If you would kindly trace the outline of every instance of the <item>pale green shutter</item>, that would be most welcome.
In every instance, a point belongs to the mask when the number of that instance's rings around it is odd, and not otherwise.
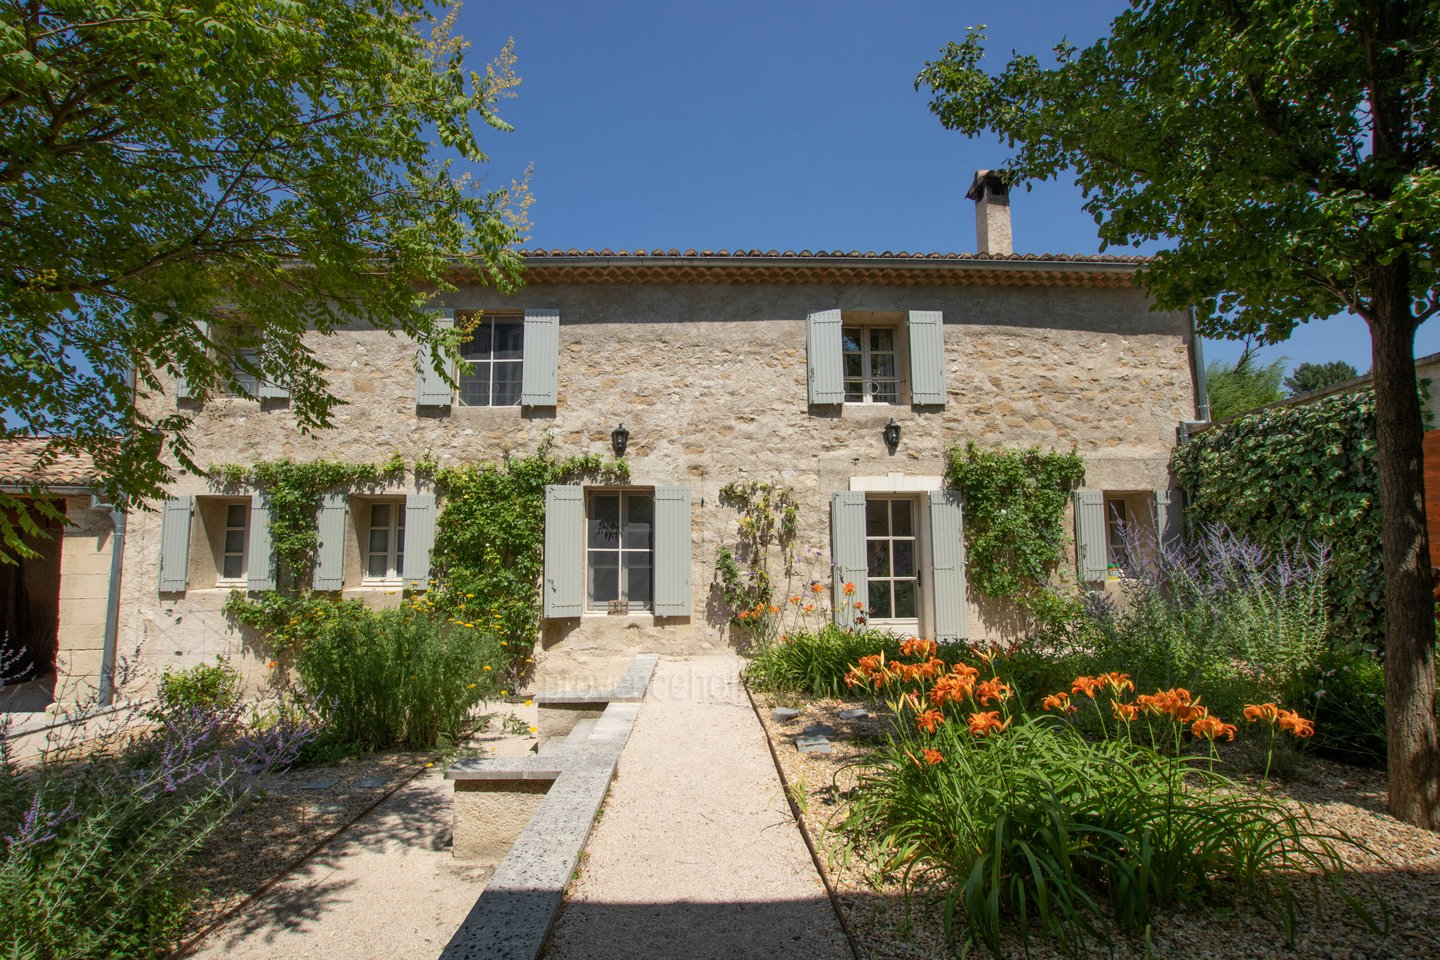
[[[423,590],[428,589],[431,572],[431,554],[435,541],[437,507],[435,494],[411,494],[406,497],[406,523],[404,545],[403,577],[410,588]]]
[[[909,311],[907,327],[909,345],[911,384],[911,403],[919,405],[945,405],[947,397],[945,378],[945,352],[943,330],[943,314],[939,311]]]
[[[807,355],[810,404],[841,404],[844,398],[841,310],[812,311],[807,317]]]
[[[526,309],[524,317],[522,367],[522,388],[521,405],[526,406],[555,406],[557,402],[557,384],[559,311],[552,309]]]
[[[546,487],[544,574],[544,615],[548,618],[580,617],[583,609],[582,577],[585,535],[583,488],[577,485],[551,485]]]
[[[252,495],[249,515],[247,588],[251,592],[275,590],[276,586],[275,562],[270,527],[271,514],[268,495],[259,493]]]
[[[257,393],[258,398],[263,399],[281,399],[289,397],[289,391],[288,386],[271,382],[266,380],[260,380],[258,384]]]
[[[691,516],[691,495],[689,486],[659,486],[654,491],[654,613],[658,616],[689,617],[692,611],[691,594],[691,553],[692,539]]]
[[[1157,541],[1162,547],[1183,538],[1183,508],[1182,495],[1179,490],[1154,490],[1156,531]]]
[[[1079,490],[1074,495],[1077,564],[1079,579],[1083,582],[1103,581],[1108,577],[1108,553],[1106,547],[1106,529],[1103,491]]]
[[[452,386],[435,366],[445,362],[438,348],[430,344],[422,344],[417,348],[416,363],[417,382],[416,395],[416,406],[433,406],[446,407],[452,404]],[[435,326],[441,329],[454,327],[453,310],[443,310],[435,321]]]
[[[959,492],[952,490],[930,491],[928,498],[929,528],[932,560],[930,589],[934,599],[934,636],[935,640],[968,639],[968,602],[963,531],[963,509]]]
[[[177,400],[193,399],[195,394],[182,370],[176,377],[176,390]],[[196,326],[202,340],[202,349],[209,350],[210,325],[208,321],[197,321]]]
[[[193,497],[185,496],[167,499],[164,503],[161,515],[161,534],[159,588],[160,592],[182,592],[188,587],[188,557]]]
[[[846,492],[833,493],[831,509],[831,533],[834,582],[832,598],[837,616],[846,603],[857,601],[868,602],[868,572],[865,536],[866,500],[864,492]],[[843,588],[847,582],[855,585],[854,595],[846,598]],[[839,620],[848,624],[852,619],[847,615]]]
[[[313,581],[314,589],[320,591],[338,591],[344,587],[344,553],[347,506],[347,495],[342,492],[331,492],[323,495],[316,515],[317,529],[317,543]]]

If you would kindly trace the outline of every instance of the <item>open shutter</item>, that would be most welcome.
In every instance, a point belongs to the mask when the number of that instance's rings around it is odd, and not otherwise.
[[[247,590],[253,592],[274,590],[276,586],[275,562],[270,527],[271,514],[268,495],[258,493],[252,495],[249,518],[248,547]]]
[[[188,380],[182,371],[176,377],[176,392],[177,400],[186,400],[195,398],[195,393],[191,388]],[[209,350],[210,325],[208,321],[197,321],[196,326],[202,340],[202,346],[204,350]]]
[[[583,547],[585,542],[583,488],[577,485],[548,485],[546,489],[544,573],[544,615],[548,618],[562,618],[579,617],[582,612],[582,587]]]
[[[188,557],[193,497],[184,496],[167,499],[163,505],[161,519],[161,542],[159,588],[160,592],[180,592],[186,590],[188,583]]]
[[[522,367],[522,386],[521,405],[526,406],[555,406],[557,402],[557,380],[559,311],[552,309],[526,309],[524,317]]]
[[[929,531],[932,559],[931,592],[934,598],[934,639],[939,640],[968,639],[968,603],[963,532],[963,510],[960,494],[952,489],[929,492]]]
[[[331,492],[323,495],[317,513],[317,543],[313,581],[314,589],[320,591],[338,591],[344,587],[344,559],[345,525],[347,509],[347,495],[342,492]]]
[[[656,616],[688,617],[692,613],[691,590],[692,537],[691,518],[691,495],[689,486],[661,486],[655,488],[654,608]]]
[[[1103,492],[1094,490],[1078,490],[1074,496],[1077,564],[1079,578],[1083,583],[1106,580],[1108,569],[1108,559],[1106,545],[1106,529]]]
[[[834,582],[832,597],[837,616],[845,605],[844,586],[847,582],[855,585],[855,595],[850,599],[868,602],[868,571],[865,540],[866,499],[864,492],[846,491],[833,493],[831,508],[831,532]],[[839,621],[843,623],[851,622],[848,616]]]
[[[945,354],[943,334],[943,314],[939,311],[909,311],[907,327],[909,346],[912,403],[919,405],[945,405],[947,397],[945,378]]]
[[[807,317],[807,355],[810,404],[839,404],[844,402],[843,361],[841,330],[841,311],[837,309],[809,313]]]
[[[452,386],[436,368],[438,349],[430,344],[422,344],[417,347],[416,362],[417,383],[416,392],[416,406],[447,407],[452,404]],[[449,328],[454,326],[453,310],[442,310],[434,323],[437,328]]]
[[[1182,495],[1179,490],[1154,490],[1155,504],[1155,516],[1157,540],[1162,547],[1184,537]]]
[[[406,497],[406,525],[404,539],[404,556],[402,576],[411,589],[428,589],[431,572],[431,554],[435,541],[437,507],[435,494],[411,494]]]

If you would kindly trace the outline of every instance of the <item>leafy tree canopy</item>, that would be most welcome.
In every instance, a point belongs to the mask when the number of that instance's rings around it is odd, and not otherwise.
[[[326,426],[337,403],[304,331],[328,333],[343,324],[371,324],[448,344],[424,309],[426,291],[445,287],[444,271],[460,257],[485,281],[507,290],[517,282],[520,262],[512,247],[524,229],[524,188],[481,190],[450,164],[484,162],[479,129],[508,130],[496,108],[518,83],[509,44],[483,73],[466,70],[463,41],[450,32],[455,14],[416,0],[0,0],[0,357],[0,402],[21,421],[4,429],[66,438],[55,446],[93,453],[99,474],[122,504],[161,492],[174,460],[192,469],[185,434],[192,415],[155,400],[177,375],[200,397],[239,387],[237,373],[288,385],[290,410],[302,430]],[[228,335],[216,320],[237,324],[242,332]],[[14,498],[0,494],[0,508],[16,506]]]
[[[1342,360],[1323,363],[1301,363],[1283,382],[1289,396],[1298,396],[1320,390],[1332,385],[1357,378],[1359,374],[1354,365]]]
[[[1285,358],[1279,358],[1268,364],[1262,365],[1256,362],[1253,354],[1247,352],[1235,363],[1229,364],[1219,361],[1212,361],[1206,365],[1206,385],[1209,397],[1211,420],[1222,420],[1279,401],[1282,397],[1280,387],[1284,372]]]

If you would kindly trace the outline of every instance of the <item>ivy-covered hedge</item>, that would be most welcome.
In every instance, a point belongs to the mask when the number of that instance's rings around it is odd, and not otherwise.
[[[1176,449],[1172,461],[1173,476],[1192,496],[1187,517],[1190,523],[1222,522],[1241,535],[1267,545],[1323,540],[1333,551],[1332,577],[1327,589],[1331,600],[1331,640],[1338,642],[1354,641],[1377,648],[1383,647],[1383,572],[1373,392],[1334,396],[1308,404],[1259,411],[1197,434]]]

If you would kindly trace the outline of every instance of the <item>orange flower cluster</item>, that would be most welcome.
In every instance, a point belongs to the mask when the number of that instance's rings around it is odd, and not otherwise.
[[[1147,712],[1159,715],[1167,715],[1180,724],[1189,724],[1208,715],[1208,709],[1200,705],[1197,698],[1193,698],[1189,691],[1184,688],[1176,688],[1151,695],[1141,695],[1136,698],[1136,705]]]
[[[844,679],[848,687],[871,686],[878,690],[894,682],[909,683],[933,679],[941,674],[945,667],[944,661],[933,656],[923,662],[909,663],[886,661],[883,654],[872,654],[861,658],[857,664],[848,671]],[[930,644],[933,648],[933,641],[922,641]]]
[[[1002,703],[1009,698],[1011,691],[1009,686],[1001,681],[998,676],[977,685],[975,693],[976,698],[981,705],[988,706],[992,699]]]
[[[963,701],[973,693],[978,675],[978,670],[965,664],[956,664],[950,672],[937,679],[929,694],[931,702],[938,707],[947,703]]]
[[[1126,722],[1131,722],[1138,718],[1140,708],[1137,704],[1131,703],[1122,703],[1115,700],[1112,704],[1112,713],[1116,719]]]
[[[1042,699],[1042,709],[1047,711],[1052,710],[1063,713],[1074,713],[1078,709],[1070,702],[1070,695],[1064,692],[1060,692]]]
[[[773,615],[779,612],[778,608],[773,605],[767,605],[764,601],[759,601],[751,608],[743,610],[736,614],[736,619],[743,622],[759,621],[764,619],[767,613]]]
[[[993,732],[1002,731],[1008,727],[1010,720],[1000,721],[999,716],[999,711],[987,711],[970,714],[968,725],[970,733],[976,736],[985,736]]]
[[[903,641],[900,646],[900,652],[903,656],[927,659],[934,658],[938,653],[938,645],[934,640],[911,637]]]
[[[1222,735],[1233,741],[1238,728],[1234,725],[1223,723],[1218,717],[1205,715],[1195,720],[1191,728],[1192,734],[1198,738],[1204,738],[1212,741]]]
[[[1280,728],[1299,738],[1307,738],[1313,736],[1315,731],[1314,722],[1300,716],[1297,712],[1281,708],[1273,703],[1246,706],[1243,712],[1246,719],[1251,722],[1261,721],[1273,724],[1278,724]]]
[[[1071,693],[1077,696],[1082,694],[1093,699],[1100,688],[1104,687],[1114,696],[1118,697],[1124,689],[1134,691],[1135,686],[1128,674],[1116,672],[1093,676],[1079,676],[1073,681]]]

